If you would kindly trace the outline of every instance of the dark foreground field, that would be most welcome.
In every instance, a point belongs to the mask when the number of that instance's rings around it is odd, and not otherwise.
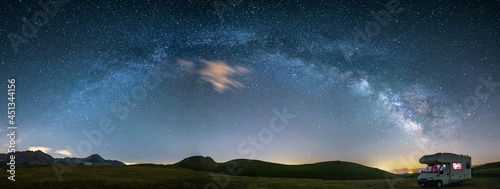
[[[416,183],[416,176],[401,177],[385,179],[352,181],[350,180],[342,181],[311,179],[297,179],[275,178],[229,176],[198,171],[194,171],[178,167],[158,165],[143,165],[116,167],[108,166],[78,166],[71,168],[71,172],[65,173],[62,177],[64,180],[60,183],[51,165],[35,165],[31,166],[18,167],[16,170],[16,181],[14,182],[7,180],[8,173],[3,169],[1,170],[0,189],[9,188],[179,188],[192,189],[196,188],[200,189],[207,188],[213,189],[220,188],[255,189],[285,189],[302,188],[306,189],[359,188],[421,188]],[[447,188],[458,188],[462,189],[485,188],[500,189],[500,178],[482,175],[481,177],[477,177],[461,186],[447,186]]]

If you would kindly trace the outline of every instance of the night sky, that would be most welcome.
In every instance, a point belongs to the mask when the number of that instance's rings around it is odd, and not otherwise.
[[[500,161],[500,2],[494,0],[402,1],[304,1],[195,0],[185,1],[71,1],[45,9],[35,1],[9,1],[0,3],[0,61],[3,107],[7,110],[7,79],[16,78],[17,150],[41,149],[56,157],[86,157],[93,154],[130,163],[173,163],[194,155],[210,156],[219,162],[240,158],[247,158],[289,164],[296,164],[338,160],[354,162],[391,171],[398,169],[424,167],[417,162],[421,155],[444,152],[472,155],[473,165]],[[6,110],[0,118],[0,153],[6,153],[8,141],[7,132],[8,120]]]

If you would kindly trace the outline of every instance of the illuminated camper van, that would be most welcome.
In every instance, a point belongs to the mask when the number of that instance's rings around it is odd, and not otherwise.
[[[418,177],[418,184],[423,187],[428,186],[433,186],[440,187],[447,184],[462,184],[463,181],[471,179],[471,157],[466,155],[459,155],[451,153],[437,153],[432,155],[426,155],[420,158],[419,162],[423,164],[427,164],[427,166]]]

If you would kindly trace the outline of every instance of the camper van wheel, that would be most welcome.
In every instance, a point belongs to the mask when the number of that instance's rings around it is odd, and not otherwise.
[[[438,181],[436,186],[437,188],[441,188],[442,186],[442,181]]]
[[[462,180],[461,182],[460,180],[457,184],[460,186],[464,185],[463,184]]]

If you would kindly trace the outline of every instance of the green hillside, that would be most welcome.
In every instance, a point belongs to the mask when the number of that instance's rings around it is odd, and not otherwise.
[[[16,181],[12,182],[7,179],[9,173],[3,169],[0,169],[0,188],[87,188],[203,188],[206,183],[212,182],[212,178],[205,172],[196,171],[172,166],[158,165],[148,164],[150,165],[124,166],[89,166],[77,165],[68,169],[61,175],[62,181],[58,179],[57,175],[52,165],[36,165],[20,166],[16,168]]]
[[[209,157],[197,156],[191,156],[193,157],[186,158],[179,162],[174,164],[174,165],[198,171],[202,171],[215,172],[218,165],[213,159]]]
[[[500,178],[500,162],[496,162],[492,163],[489,163],[473,168],[473,176],[476,177],[495,177]]]
[[[484,170],[485,169],[500,168],[500,162],[492,162],[494,163],[489,163],[472,168],[474,169],[474,171]]]
[[[253,160],[238,159],[223,163],[218,166],[218,172],[230,170],[233,166],[233,170],[239,170],[234,168],[236,164],[240,170],[237,175],[240,176],[265,177],[288,178],[309,178],[329,180],[354,180],[377,179],[382,179],[386,178],[384,174],[388,176],[394,176],[393,174],[379,169],[367,167],[359,164],[349,162],[335,161],[301,165],[286,165],[261,161]]]

